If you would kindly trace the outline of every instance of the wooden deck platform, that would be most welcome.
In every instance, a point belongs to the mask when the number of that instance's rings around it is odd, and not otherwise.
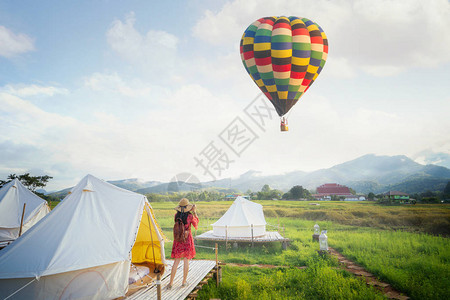
[[[276,242],[287,242],[290,240],[286,238],[285,238],[278,232],[265,232],[267,233],[263,236],[257,237],[252,238],[232,237],[223,237],[214,235],[212,230],[209,231],[204,233],[193,238],[196,240],[216,241],[239,242],[253,242],[257,243]]]
[[[161,279],[161,299],[165,299],[169,300],[176,299],[186,299],[189,295],[199,284],[216,266],[216,262],[208,260],[191,260],[189,264],[189,271],[187,281],[188,285],[185,287],[181,287],[183,272],[183,262],[181,261],[178,266],[172,289],[168,290],[165,289],[170,280],[170,275],[173,263],[173,260],[167,260],[167,267]],[[125,298],[131,300],[157,299],[157,290],[153,280],[148,287],[144,287]]]

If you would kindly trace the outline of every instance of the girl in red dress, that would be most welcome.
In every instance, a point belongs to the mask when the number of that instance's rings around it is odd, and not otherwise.
[[[180,200],[179,205],[175,208],[178,212],[175,215],[175,223],[177,219],[181,219],[184,225],[185,230],[187,237],[184,242],[176,241],[173,242],[171,257],[174,259],[174,263],[172,267],[171,273],[170,282],[167,286],[169,290],[172,286],[179,262],[183,258],[184,265],[183,272],[183,278],[182,285],[183,287],[187,285],[186,281],[189,269],[189,260],[195,257],[196,252],[192,235],[191,230],[191,226],[192,224],[196,230],[198,225],[199,220],[196,213],[196,206],[190,203],[188,199],[184,198]]]

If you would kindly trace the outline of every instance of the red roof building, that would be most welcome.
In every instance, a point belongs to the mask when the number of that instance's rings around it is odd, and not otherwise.
[[[322,198],[328,196],[336,195],[337,196],[351,196],[352,194],[349,188],[343,185],[341,185],[334,183],[327,183],[317,187],[317,194],[312,195],[317,198]]]

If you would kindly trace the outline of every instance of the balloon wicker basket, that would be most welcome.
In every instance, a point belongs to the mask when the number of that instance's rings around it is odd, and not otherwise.
[[[282,132],[284,131],[288,131],[289,129],[288,130],[288,125],[286,124],[282,124],[281,123],[280,128]]]

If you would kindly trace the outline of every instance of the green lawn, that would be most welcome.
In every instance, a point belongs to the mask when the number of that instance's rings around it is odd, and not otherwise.
[[[263,204],[267,222],[272,225],[282,224],[285,228],[285,235],[292,240],[288,250],[283,251],[280,243],[260,245],[242,245],[237,249],[225,247],[224,243],[219,243],[219,258],[222,262],[252,264],[268,264],[284,266],[309,266],[304,271],[293,268],[281,269],[264,269],[229,267],[224,268],[223,282],[219,290],[211,283],[200,292],[200,299],[218,298],[225,299],[372,299],[383,297],[379,292],[368,286],[359,279],[338,268],[337,262],[332,258],[322,258],[317,254],[318,244],[310,240],[315,222],[328,231],[329,245],[363,266],[382,280],[387,282],[414,299],[446,299],[450,294],[450,243],[447,237],[429,235],[425,232],[446,234],[449,230],[450,212],[450,205],[382,206],[374,203],[320,202],[320,206],[311,205],[307,202],[279,201],[257,201]],[[201,223],[197,234],[211,229],[209,225],[219,218],[233,202],[196,202]],[[173,223],[174,203],[152,203],[158,222],[170,240]],[[197,247],[197,259],[214,259],[214,250]],[[166,256],[170,257],[171,243],[166,243]],[[198,245],[213,246],[210,242],[203,242]]]
[[[417,234],[399,231],[363,230],[358,230],[353,232],[338,231],[330,235],[330,244],[347,257],[358,262],[371,272],[375,274],[380,278],[390,283],[397,289],[406,293],[414,299],[446,299],[450,294],[450,241],[446,238],[422,234]]]
[[[330,267],[328,261],[315,258],[310,261],[308,269],[300,270],[294,268],[286,269],[272,269],[229,267],[223,267],[223,281],[218,289],[216,288],[215,282],[211,282],[201,290],[199,299],[208,299],[213,298],[230,299],[384,299],[384,297],[373,288],[366,285],[363,281],[344,271]]]

